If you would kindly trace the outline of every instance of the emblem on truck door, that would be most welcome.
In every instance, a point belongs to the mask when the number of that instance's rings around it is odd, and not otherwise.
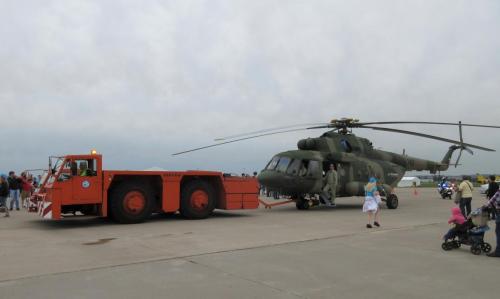
[[[82,183],[82,187],[85,188],[91,187],[90,186],[90,182],[86,180],[85,179]]]

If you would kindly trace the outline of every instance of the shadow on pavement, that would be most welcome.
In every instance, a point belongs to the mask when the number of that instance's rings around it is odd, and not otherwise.
[[[31,227],[35,229],[47,230],[58,229],[71,229],[84,227],[115,226],[132,225],[136,226],[141,225],[146,225],[149,223],[175,221],[208,221],[212,218],[236,218],[254,216],[249,214],[239,214],[232,212],[213,211],[215,212],[207,219],[194,220],[186,219],[178,213],[173,214],[159,213],[154,214],[147,220],[141,223],[129,224],[120,224],[108,218],[93,216],[82,216],[84,215],[69,216],[60,220],[51,220],[37,219],[28,221]]]

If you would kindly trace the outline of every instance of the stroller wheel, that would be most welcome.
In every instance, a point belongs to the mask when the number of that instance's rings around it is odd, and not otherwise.
[[[448,251],[452,249],[452,247],[451,243],[447,242],[443,242],[441,247],[442,247],[443,250]]]
[[[481,245],[482,252],[483,250],[486,254],[487,253],[491,252],[492,248],[490,244],[486,242],[485,242],[482,244]]]
[[[455,240],[449,245],[452,245],[453,248],[459,248],[461,247],[461,243],[459,241]]]
[[[479,245],[474,245],[472,246],[471,246],[470,250],[472,254],[476,255],[480,255],[481,253],[481,246]]]

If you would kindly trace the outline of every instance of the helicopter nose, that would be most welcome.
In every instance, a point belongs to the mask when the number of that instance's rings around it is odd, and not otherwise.
[[[280,186],[280,179],[281,175],[280,174],[273,171],[262,171],[257,177],[259,184],[269,188],[279,188]]]

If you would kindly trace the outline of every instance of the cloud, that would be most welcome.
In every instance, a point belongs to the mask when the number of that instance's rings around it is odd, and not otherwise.
[[[0,168],[19,169],[42,165],[50,153],[86,152],[95,147],[104,153],[108,167],[142,169],[155,165],[168,169],[205,168],[235,171],[259,169],[277,152],[295,148],[297,139],[322,133],[303,132],[243,142],[175,158],[169,156],[173,152],[210,143],[216,137],[294,123],[321,122],[340,117],[355,117],[364,121],[391,120],[463,121],[498,125],[500,80],[499,4],[495,1],[483,1],[473,4],[467,1],[402,2],[398,1],[270,1],[106,1],[3,1],[0,5],[0,105],[0,125],[6,142],[0,148]],[[407,136],[359,130],[355,132],[372,140],[377,147],[399,152],[403,149],[418,157],[441,160],[447,144]],[[498,172],[499,168],[490,161],[499,159],[498,154],[478,152],[472,157],[464,156],[462,166],[455,172]],[[500,149],[499,132],[494,130],[465,129],[464,133],[468,142]],[[458,138],[457,128],[411,127],[404,128],[451,138]]]

